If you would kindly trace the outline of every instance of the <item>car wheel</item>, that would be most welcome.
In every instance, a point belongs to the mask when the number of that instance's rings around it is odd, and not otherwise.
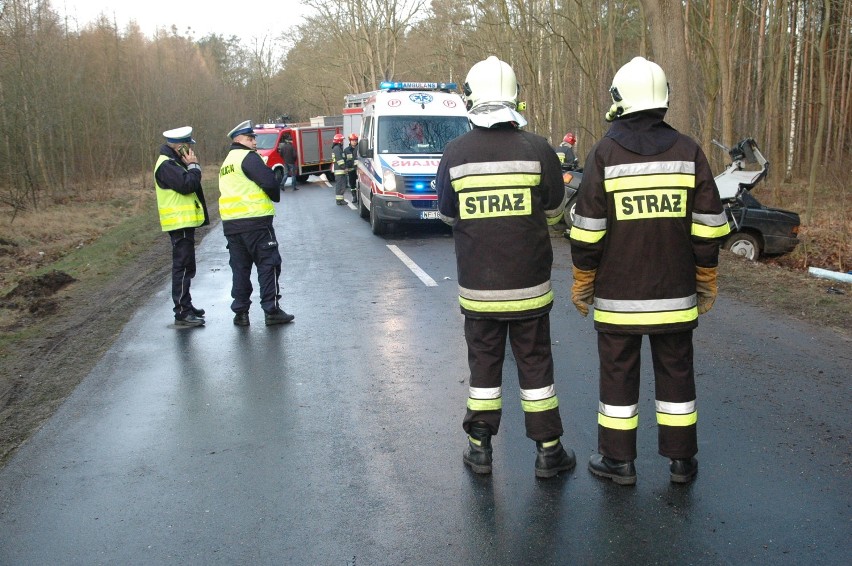
[[[728,250],[737,255],[744,257],[749,260],[754,261],[758,259],[760,255],[760,245],[756,237],[746,232],[738,232],[729,236],[724,245],[724,249]]]
[[[568,201],[564,215],[563,220],[567,227],[567,230],[571,231],[570,230],[573,226],[575,216],[576,206],[576,196]]]
[[[383,221],[378,218],[378,214],[377,210],[378,208],[377,203],[372,203],[371,201],[371,206],[369,210],[369,217],[372,233],[375,235],[384,235],[386,229],[386,225]]]

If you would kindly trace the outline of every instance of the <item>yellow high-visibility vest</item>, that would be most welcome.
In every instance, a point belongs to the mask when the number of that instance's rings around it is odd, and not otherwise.
[[[160,223],[163,231],[170,231],[178,229],[201,226],[204,221],[204,212],[199,198],[196,193],[182,194],[170,189],[160,187],[156,179],[156,172],[162,163],[170,159],[166,155],[160,155],[155,165],[154,171],[155,175],[154,179],[156,191]]]
[[[219,188],[220,192],[219,205],[220,216],[223,221],[228,220],[268,216],[274,216],[275,212],[273,202],[265,192],[242,172],[242,163],[251,150],[235,149],[229,152],[219,172]]]

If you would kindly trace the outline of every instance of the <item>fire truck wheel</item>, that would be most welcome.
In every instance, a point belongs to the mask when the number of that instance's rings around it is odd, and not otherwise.
[[[723,246],[726,249],[737,255],[744,257],[749,260],[754,261],[759,258],[761,249],[758,239],[752,235],[746,232],[736,232],[728,237]]]
[[[281,182],[284,176],[284,172],[283,168],[279,167],[274,169],[274,173],[276,181],[280,185]]]

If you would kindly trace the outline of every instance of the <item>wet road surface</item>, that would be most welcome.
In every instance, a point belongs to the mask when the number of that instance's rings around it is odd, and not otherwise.
[[[850,343],[837,335],[721,297],[695,333],[699,413],[699,476],[691,486],[670,484],[666,460],[657,454],[650,358],[646,343],[640,411],[638,485],[626,488],[591,476],[585,466],[596,447],[597,369],[596,337],[590,320],[581,318],[569,304],[570,257],[567,240],[554,238],[556,307],[551,315],[558,396],[566,433],[562,441],[578,454],[577,470],[547,481],[534,478],[534,443],[525,438],[514,364],[509,350],[505,369],[504,418],[494,442],[494,475],[478,477],[461,465],[465,438],[460,426],[467,393],[466,351],[457,303],[453,243],[447,229],[405,229],[377,238],[353,208],[335,206],[332,188],[319,183],[283,194],[275,224],[283,258],[282,307],[296,316],[294,324],[266,328],[256,295],[249,328],[236,327],[231,323],[228,256],[220,229],[214,229],[199,246],[193,297],[207,312],[206,328],[174,328],[166,273],[160,290],[132,319],[113,346],[75,392],[0,472],[0,564],[292,564],[296,565],[515,564],[846,564],[851,554]],[[428,277],[424,280],[400,259],[405,256]]]

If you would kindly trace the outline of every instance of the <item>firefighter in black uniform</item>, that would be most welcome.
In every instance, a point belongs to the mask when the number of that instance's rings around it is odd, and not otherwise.
[[[232,270],[232,310],[235,314],[233,321],[235,325],[246,326],[250,324],[249,318],[250,298],[253,289],[250,280],[252,265],[256,266],[260,293],[261,306],[265,314],[265,324],[269,326],[291,322],[295,318],[279,307],[280,292],[278,282],[281,269],[281,258],[273,225],[275,211],[273,202],[280,202],[280,187],[272,170],[268,168],[256,151],[255,135],[250,122],[246,121],[239,124],[228,134],[232,141],[229,152],[219,172],[219,186],[220,190],[219,209],[230,258],[229,262]]]
[[[466,78],[465,89],[469,117],[475,128],[446,145],[435,180],[441,219],[453,226],[457,261],[460,306],[464,316],[470,375],[469,392],[463,426],[469,441],[462,460],[476,473],[485,474],[492,472],[491,437],[498,433],[502,410],[502,371],[508,335],[517,364],[527,436],[537,443],[536,477],[552,477],[575,466],[574,452],[561,446],[563,430],[555,388],[549,317],[553,301],[550,277],[553,257],[548,226],[560,221],[565,207],[565,193],[558,160],[545,138],[518,129],[527,123],[517,110],[517,83],[511,66],[492,56],[472,66]]]
[[[347,171],[348,186],[350,190],[353,204],[357,204],[357,186],[356,188],[357,175],[356,160],[358,155],[357,152],[358,135],[352,132],[348,137],[350,143],[347,147],[343,149],[344,161],[344,166]]]
[[[334,163],[333,167],[335,179],[335,201],[337,205],[345,205],[344,194],[348,184],[348,172],[346,169],[346,160],[344,154],[343,145],[344,137],[342,133],[338,133],[333,137],[332,152]]]
[[[636,484],[635,466],[640,384],[640,352],[642,336],[649,335],[655,378],[659,454],[670,458],[670,480],[676,483],[691,483],[697,472],[697,418],[692,336],[699,315],[709,311],[715,299],[719,240],[730,232],[710,167],[699,145],[664,122],[668,101],[668,87],[663,70],[654,63],[638,56],[616,72],[610,91],[614,103],[606,118],[613,122],[604,138],[593,147],[585,163],[571,238],[574,273],[572,301],[584,317],[593,303],[600,362],[600,397],[598,419],[598,454],[591,456],[589,471],[623,485]]]
[[[195,141],[192,137],[192,128],[188,126],[162,132],[167,142],[160,147],[159,156],[154,169],[154,177],[161,228],[169,234],[172,248],[172,294],[176,326],[203,326],[205,310],[193,307],[190,291],[191,281],[196,273],[195,248],[195,228],[210,224],[201,183],[201,168],[192,147]]]
[[[576,139],[572,132],[568,132],[564,137],[560,145],[554,148],[558,158],[559,158],[562,170],[569,171],[577,170],[578,166],[578,162],[574,150]]]

